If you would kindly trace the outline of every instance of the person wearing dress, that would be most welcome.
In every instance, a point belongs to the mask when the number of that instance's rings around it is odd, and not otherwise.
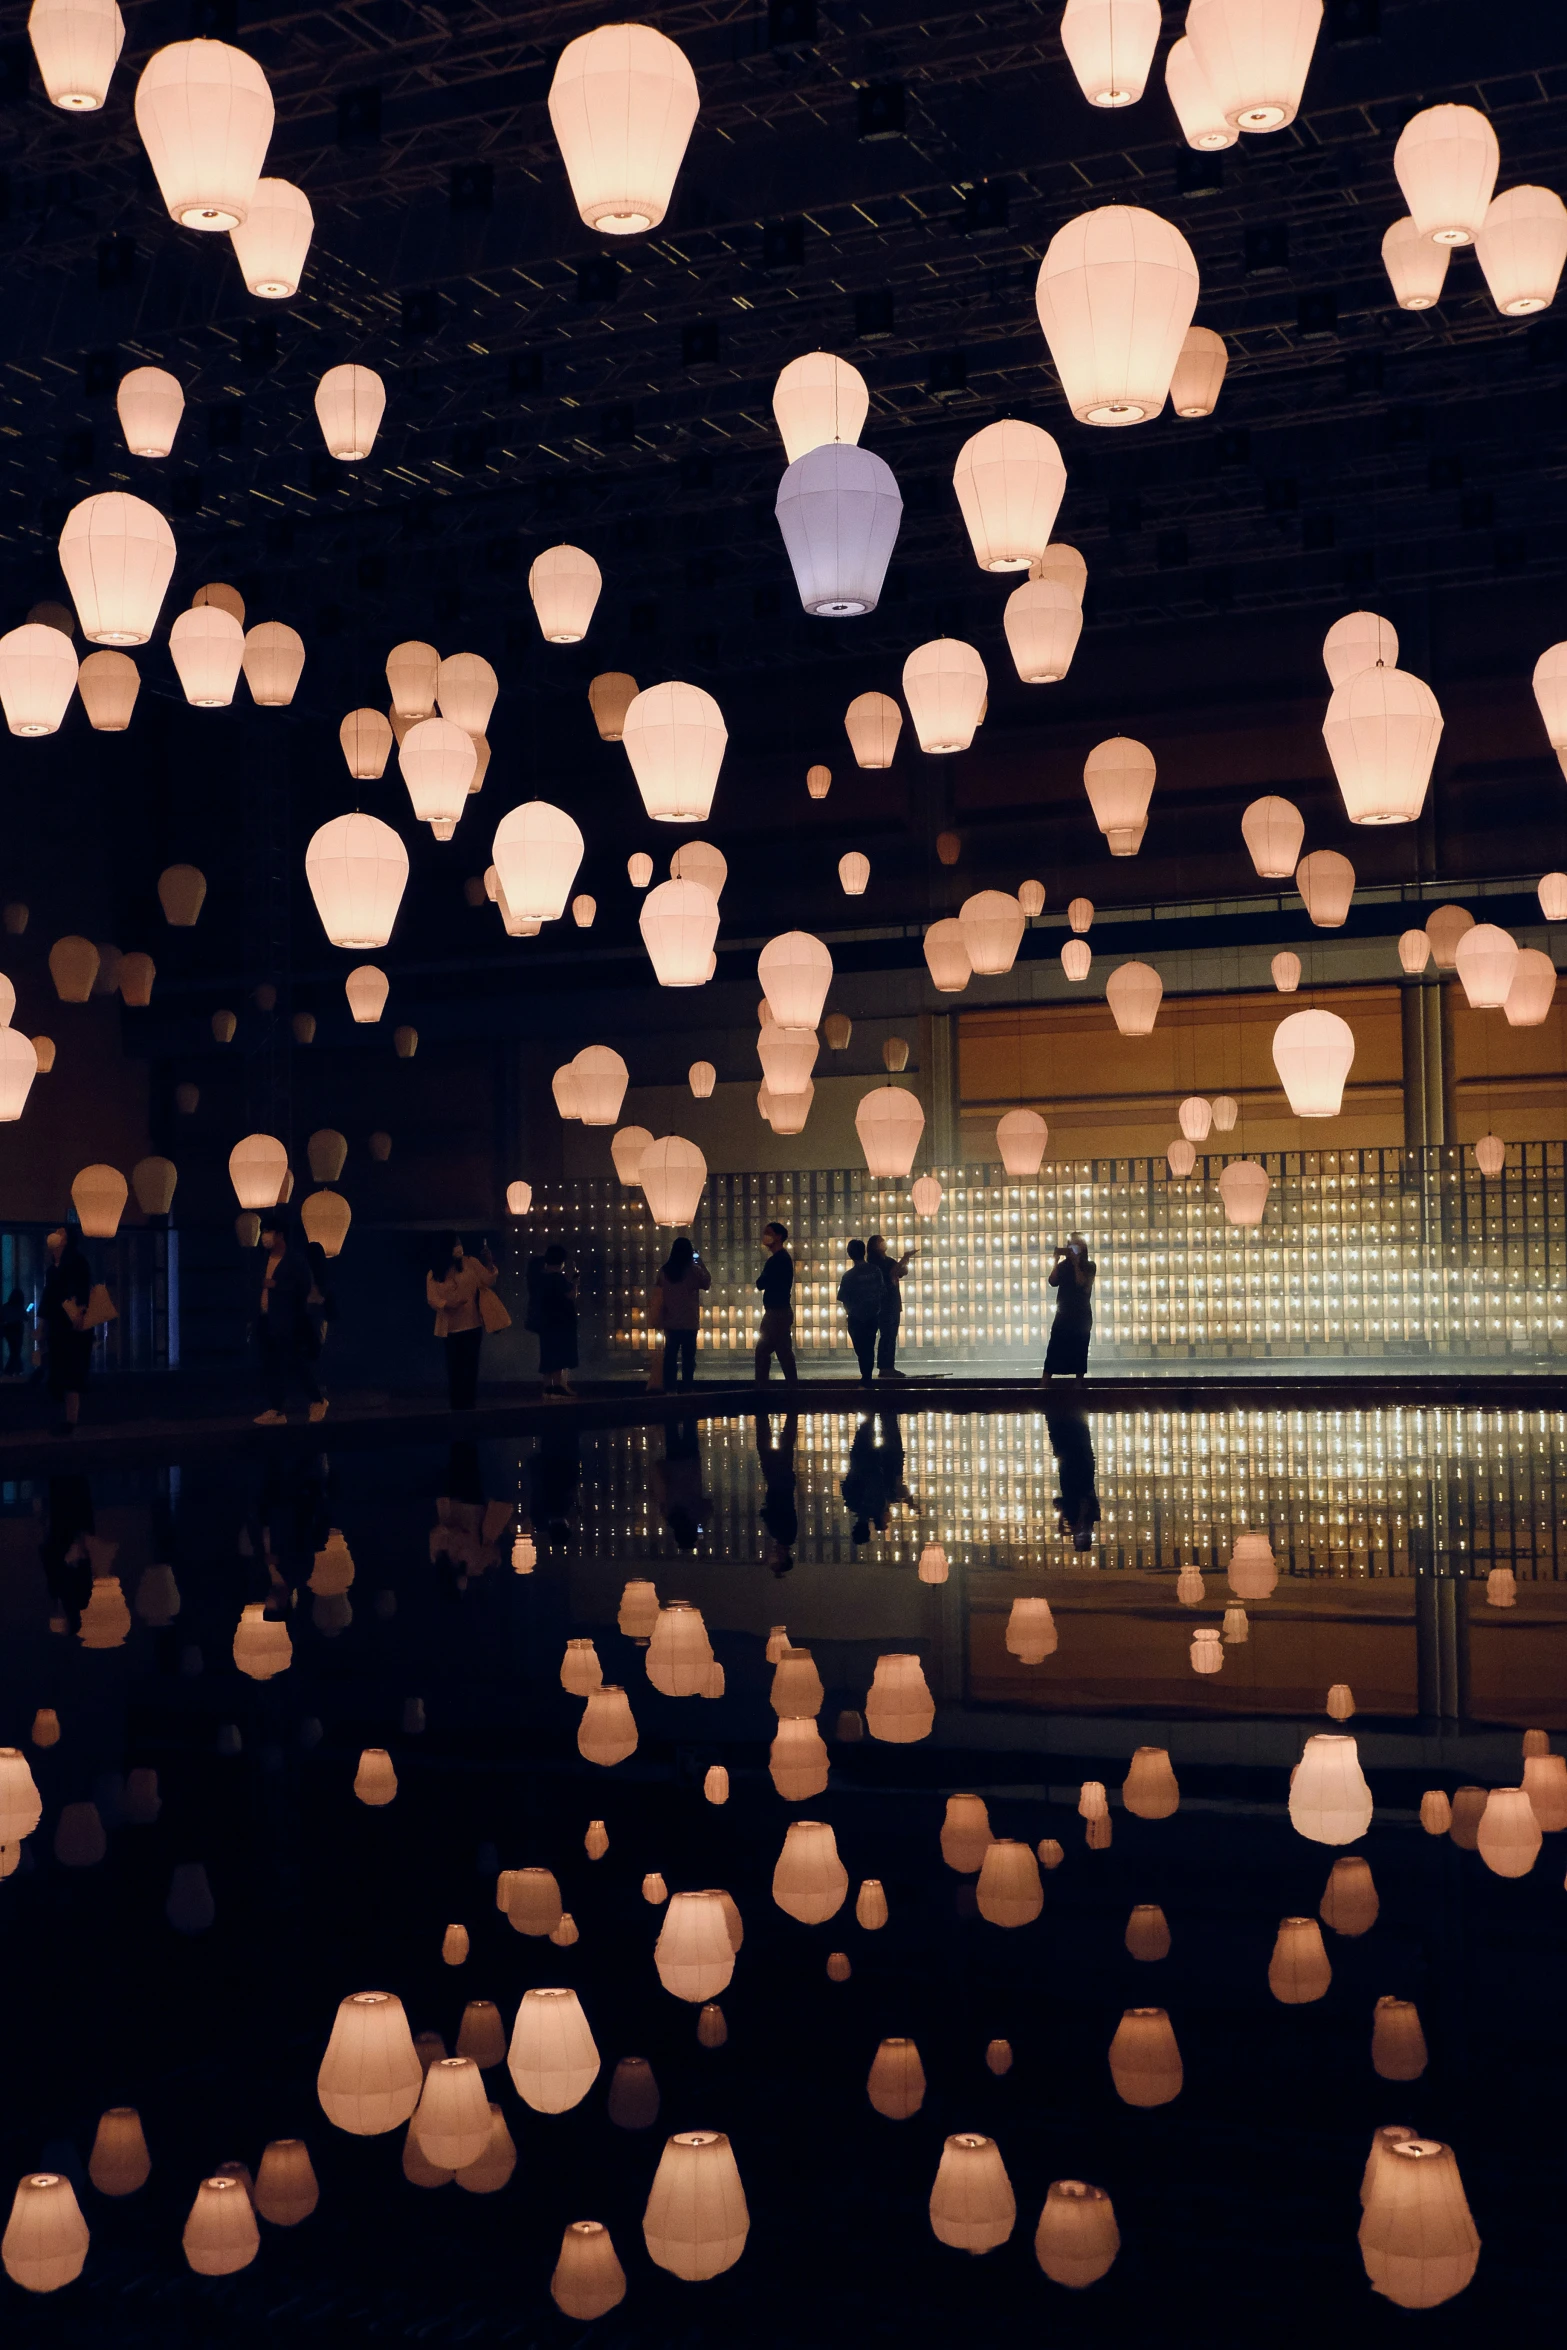
[[[700,1261],[688,1236],[681,1234],[672,1242],[669,1255],[655,1279],[649,1320],[664,1332],[663,1379],[665,1388],[695,1385],[696,1356],[702,1294],[711,1288],[711,1275]]]
[[[1043,1371],[1046,1381],[1057,1375],[1082,1377],[1086,1374],[1088,1350],[1093,1326],[1091,1299],[1097,1268],[1088,1254],[1086,1239],[1079,1233],[1072,1233],[1065,1248],[1059,1249],[1047,1282],[1058,1294]]]
[[[427,1274],[426,1300],[435,1312],[435,1335],[444,1342],[449,1403],[453,1411],[474,1409],[484,1326],[478,1302],[481,1291],[494,1289],[499,1273],[486,1244],[479,1256],[468,1254],[460,1237],[451,1236],[436,1267]]]

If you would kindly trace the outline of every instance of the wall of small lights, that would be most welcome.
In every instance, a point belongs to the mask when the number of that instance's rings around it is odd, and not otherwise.
[[[770,1489],[792,1474],[800,1556],[814,1561],[914,1571],[922,1544],[940,1541],[954,1567],[1025,1573],[1047,1567],[1174,1574],[1188,1564],[1220,1576],[1241,1529],[1266,1530],[1283,1574],[1343,1580],[1406,1578],[1428,1563],[1483,1578],[1493,1566],[1511,1567],[1520,1581],[1555,1581],[1567,1560],[1567,1412],[1395,1407],[1362,1410],[1078,1413],[1066,1405],[1046,1413],[782,1413],[585,1433],[579,1508],[586,1551],[637,1568],[686,1547],[670,1533],[670,1505],[693,1512],[705,1557],[764,1559],[773,1523],[765,1513]],[[1057,1450],[1087,1429],[1101,1514],[1089,1553],[1077,1552],[1056,1519]],[[879,1525],[865,1507],[880,1490],[887,1502]]]
[[[1261,1228],[1245,1233],[1227,1224],[1216,1183],[1226,1159],[1200,1158],[1189,1180],[1173,1180],[1162,1158],[1087,1160],[1046,1167],[1036,1181],[1009,1181],[1002,1170],[937,1170],[946,1193],[933,1219],[914,1215],[907,1182],[880,1182],[861,1170],[711,1177],[691,1234],[713,1277],[698,1344],[702,1355],[733,1369],[755,1344],[761,1227],[774,1217],[788,1224],[797,1269],[795,1346],[803,1365],[853,1364],[836,1292],[849,1238],[881,1231],[894,1255],[913,1247],[899,1351],[908,1369],[1038,1366],[1054,1301],[1045,1283],[1056,1245],[1074,1228],[1087,1234],[1096,1263],[1095,1360],[1105,1368],[1188,1361],[1559,1360],[1567,1350],[1567,1145],[1513,1145],[1501,1175],[1483,1178],[1466,1149],[1370,1150],[1259,1154],[1273,1183]],[[658,1342],[647,1321],[652,1281],[672,1235],[654,1228],[640,1194],[608,1179],[540,1187],[518,1254],[562,1238],[581,1269],[584,1359],[626,1364]]]

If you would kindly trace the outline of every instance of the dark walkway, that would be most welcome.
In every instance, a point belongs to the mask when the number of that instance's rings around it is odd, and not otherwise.
[[[255,1427],[252,1382],[185,1378],[106,1381],[88,1393],[84,1422],[75,1439],[55,1438],[44,1423],[45,1403],[38,1388],[8,1387],[0,1396],[0,1477],[15,1478],[73,1467],[225,1453],[257,1458],[270,1448],[308,1449],[448,1440],[452,1435],[531,1438],[550,1419],[595,1427],[670,1420],[696,1411],[706,1418],[754,1412],[764,1392],[752,1381],[709,1380],[680,1393],[651,1392],[633,1381],[587,1381],[575,1401],[544,1400],[533,1383],[485,1389],[474,1413],[455,1417],[434,1392],[340,1391],[325,1422],[311,1426],[298,1411],[285,1429]],[[865,1410],[980,1412],[1030,1410],[1077,1401],[1094,1411],[1303,1410],[1338,1412],[1392,1407],[1546,1409],[1567,1408],[1567,1376],[1538,1372],[1306,1374],[1217,1366],[1179,1375],[1110,1375],[1043,1385],[1037,1378],[952,1376],[863,1385],[832,1375],[806,1376],[793,1388],[776,1379],[764,1390],[769,1408],[849,1413]]]

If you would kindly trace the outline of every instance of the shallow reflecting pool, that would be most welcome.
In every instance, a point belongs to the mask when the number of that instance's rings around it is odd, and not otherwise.
[[[1561,2000],[1567,1771],[1536,1756],[1522,1803],[1455,1801],[1456,1841],[1422,1797],[1520,1786],[1524,1733],[1567,1729],[1567,1606],[1557,1607],[1564,1416],[1403,1411],[1096,1415],[806,1415],[580,1431],[568,1414],[536,1444],[302,1454],[262,1474],[206,1460],[6,1488],[0,1524],[0,1723],[42,1800],[39,1823],[6,1849],[0,1930],[13,2027],[0,2137],[10,2174],[68,2179],[90,2239],[80,2277],[50,2297],[2,2288],[16,2340],[309,2341],[907,2342],[1024,2328],[1070,2340],[1277,2335],[1285,2309],[1375,2342],[1552,2324],[1559,2296]],[[341,2000],[393,1991],[412,2030],[475,2054],[502,2122],[477,2167],[429,2185],[403,2108],[375,2135],[334,2126],[316,2084]],[[1358,2191],[1374,2129],[1397,2122],[1451,2148],[1481,2247],[1473,2282],[1417,2318],[1369,2286]],[[668,2138],[726,2133],[749,2220],[732,2266],[688,2283],[666,2265],[708,2265],[644,2215]],[[229,2275],[194,2274],[180,2243],[202,2179],[302,2138],[320,2204],[285,2227],[270,2162],[255,2257]],[[567,2111],[540,2112],[537,2062],[502,2060],[526,1990],[573,1990],[600,2070]],[[1077,2179],[1109,2196],[1120,2250],[1081,2290],[1043,2273],[1034,2236],[1051,2182]],[[744,1921],[729,1980],[685,1999],[663,1986],[654,1944],[711,1916],[656,1898],[720,1886]],[[938,2242],[928,2205],[948,2137],[976,2134],[981,2233],[1001,2230],[1006,2172],[1016,2223],[983,2257]],[[550,2300],[564,2227],[581,2219],[609,2228],[626,2294],[591,2325]],[[1327,1845],[1312,1772],[1290,1786],[1308,1737],[1350,1734],[1373,1808],[1368,1830]],[[1108,2056],[1126,2009],[1163,2008],[1181,2061],[1178,2094],[1143,2107]],[[1373,2069],[1372,2030],[1384,1998],[1413,2003],[1428,2062],[1414,2078]],[[88,2170],[102,2113],[136,2107],[152,2169],[122,2196],[103,2146]],[[635,1749],[613,1764],[617,1705],[563,1688],[566,1677],[624,1689]]]

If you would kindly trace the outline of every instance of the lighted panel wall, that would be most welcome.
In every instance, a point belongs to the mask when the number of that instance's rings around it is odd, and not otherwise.
[[[1481,1178],[1467,1150],[1260,1153],[1273,1184],[1261,1228],[1244,1233],[1227,1224],[1217,1185],[1224,1158],[1200,1158],[1190,1180],[1175,1182],[1161,1157],[1048,1164],[1036,1182],[1008,1182],[999,1170],[944,1170],[945,1197],[934,1220],[915,1216],[906,1183],[881,1183],[859,1170],[711,1177],[691,1233],[712,1274],[699,1345],[733,1369],[755,1343],[761,1227],[775,1217],[788,1224],[796,1267],[796,1350],[807,1365],[853,1364],[836,1292],[849,1237],[881,1231],[895,1254],[912,1247],[900,1347],[908,1368],[1038,1365],[1055,1301],[1045,1285],[1055,1247],[1074,1227],[1087,1233],[1096,1265],[1094,1361],[1107,1368],[1206,1360],[1547,1360],[1567,1356],[1567,1224],[1562,1143],[1515,1145],[1501,1177]],[[517,1255],[562,1238],[582,1268],[584,1351],[595,1359],[631,1361],[649,1349],[648,1299],[671,1235],[654,1227],[639,1192],[599,1180],[541,1187]]]

